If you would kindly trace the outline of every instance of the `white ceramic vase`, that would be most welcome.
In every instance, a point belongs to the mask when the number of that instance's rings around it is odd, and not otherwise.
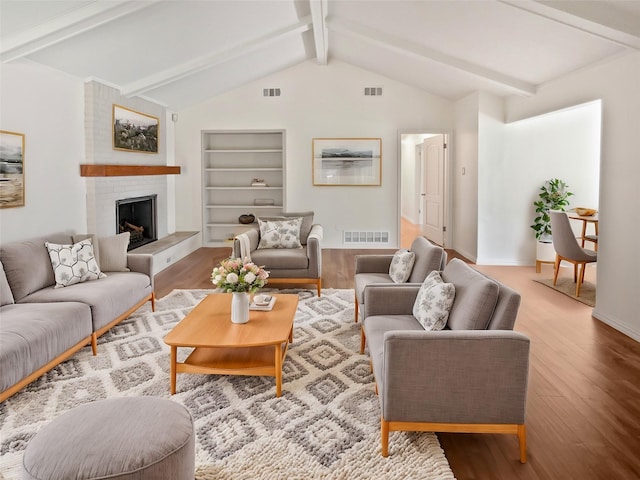
[[[553,243],[547,243],[538,241],[536,248],[536,260],[547,262],[554,262],[555,260],[556,253],[554,248]]]
[[[249,293],[245,292],[232,292],[231,311],[231,321],[238,324],[247,323],[249,319],[249,312],[250,298]]]

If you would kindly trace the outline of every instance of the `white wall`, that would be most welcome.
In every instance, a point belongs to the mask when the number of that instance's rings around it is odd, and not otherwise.
[[[0,129],[25,133],[24,171],[25,181],[25,207],[0,209],[0,243],[64,231],[86,232],[85,184],[79,173],[85,155],[83,83],[79,80],[52,70],[29,64],[3,64],[0,91]]]
[[[602,133],[599,204],[600,220],[597,278],[597,300],[592,315],[640,341],[640,254],[637,246],[640,235],[640,222],[636,221],[638,215],[636,210],[640,204],[640,189],[637,184],[640,177],[640,59],[640,53],[636,52],[586,70],[579,71],[560,80],[542,86],[533,98],[513,97],[507,103],[506,115],[509,122],[529,117],[602,98]]]
[[[490,115],[486,106],[480,117],[480,154],[478,250],[477,263],[499,265],[532,265],[535,261],[535,235],[530,226],[535,216],[533,201],[537,199],[540,186],[549,178],[559,178],[566,181],[574,195],[570,197],[570,207],[580,206],[598,209],[600,146],[600,102],[596,101],[508,124],[502,123],[503,105],[501,101],[493,106],[495,111]]]
[[[455,103],[455,129],[453,137],[454,154],[452,181],[453,187],[452,211],[453,231],[453,244],[452,248],[474,262],[477,256],[478,222],[478,166],[479,144],[479,119],[480,97],[479,93],[473,93]]]
[[[208,102],[180,112],[176,130],[176,162],[184,167],[185,174],[176,179],[176,225],[179,230],[202,230],[200,131],[204,129],[285,129],[287,141],[285,205],[288,211],[312,210],[316,212],[315,220],[324,226],[324,247],[329,248],[342,248],[342,230],[383,230],[390,231],[391,247],[399,246],[398,217],[398,130],[411,129],[422,131],[446,131],[452,128],[452,106],[449,101],[366,71],[335,61],[326,66],[319,66],[313,61],[308,61],[215,98]],[[382,185],[373,187],[328,187],[312,186],[312,141],[313,137],[380,137],[382,141]],[[363,97],[364,86],[384,85],[384,95],[380,97]],[[282,88],[282,97],[262,98],[263,86]]]

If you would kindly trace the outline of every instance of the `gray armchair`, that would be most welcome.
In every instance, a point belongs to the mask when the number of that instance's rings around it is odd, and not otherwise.
[[[381,409],[381,434],[382,456],[389,456],[389,431],[418,431],[514,434],[518,436],[521,462],[526,463],[526,441],[525,412],[528,377],[530,341],[525,335],[512,331],[520,302],[520,295],[508,287],[481,274],[460,260],[452,259],[442,273],[443,280],[456,286],[456,295],[446,328],[440,331],[426,331],[413,316],[412,310],[420,285],[385,286],[375,285],[366,287],[366,299],[363,323]]]
[[[260,237],[258,224],[252,229],[236,237],[233,244],[233,256],[242,258],[247,256],[247,252],[243,252],[243,245],[254,263],[264,266],[270,273],[269,283],[278,284],[314,284],[317,288],[318,296],[321,296],[322,256],[321,244],[323,236],[323,230],[321,225],[313,223],[314,211],[295,213],[283,213],[278,217],[282,218],[303,217],[300,235],[301,248],[264,248],[258,249]]]
[[[390,267],[394,254],[371,254],[369,255],[356,255],[355,260],[355,274],[354,278],[355,292],[354,304],[355,314],[354,322],[358,323],[359,313],[365,302],[365,289],[366,285],[378,284],[399,285],[394,283],[389,274]],[[447,255],[443,248],[432,243],[423,236],[418,236],[412,243],[410,251],[415,252],[416,256],[408,283],[422,283],[431,271],[443,269],[446,263]]]

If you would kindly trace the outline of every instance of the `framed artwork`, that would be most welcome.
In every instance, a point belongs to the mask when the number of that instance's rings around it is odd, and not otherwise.
[[[16,207],[25,205],[24,168],[25,134],[0,130],[0,208]]]
[[[312,142],[313,172],[313,185],[320,186],[381,186],[381,138],[314,138]]]
[[[129,109],[113,103],[113,149],[146,153],[158,153],[159,122],[159,118]]]

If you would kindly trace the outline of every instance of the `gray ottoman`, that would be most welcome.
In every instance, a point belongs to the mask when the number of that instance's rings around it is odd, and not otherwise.
[[[120,479],[135,480],[150,479],[193,480],[195,473],[195,438],[192,419],[189,412],[181,405],[167,399],[151,397],[133,397],[103,400],[80,406],[62,415],[38,431],[28,444],[23,457],[23,479],[36,480],[67,480]]]

